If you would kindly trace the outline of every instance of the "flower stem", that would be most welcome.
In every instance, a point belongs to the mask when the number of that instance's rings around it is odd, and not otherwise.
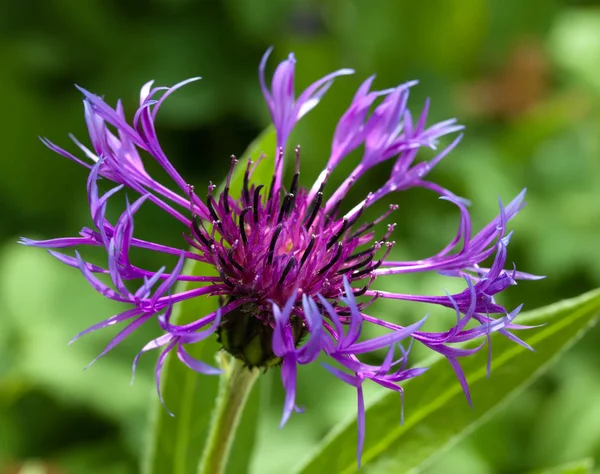
[[[221,377],[219,390],[208,439],[199,466],[198,474],[224,474],[233,440],[248,396],[260,372],[258,369],[249,369],[241,360],[229,357],[223,353],[221,357],[224,372]]]

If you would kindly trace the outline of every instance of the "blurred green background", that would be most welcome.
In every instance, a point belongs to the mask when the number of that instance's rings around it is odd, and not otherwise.
[[[600,7],[593,2],[558,0],[380,0],[368,1],[235,0],[211,1],[5,0],[0,5],[0,87],[2,154],[0,197],[3,213],[0,229],[0,473],[135,473],[147,434],[146,415],[153,401],[153,355],[144,358],[134,385],[129,385],[131,361],[144,342],[158,334],[158,327],[149,325],[87,371],[81,370],[110,340],[110,330],[90,335],[68,347],[67,342],[80,330],[121,310],[90,290],[77,271],[63,266],[40,250],[22,248],[15,243],[18,237],[47,238],[76,234],[89,220],[85,190],[86,171],[47,150],[37,139],[38,134],[72,150],[66,133],[72,132],[86,143],[80,94],[73,83],[105,96],[111,104],[121,97],[131,118],[142,83],[154,78],[161,86],[201,74],[205,79],[176,93],[161,110],[159,133],[165,150],[184,176],[198,188],[224,177],[231,153],[239,154],[269,121],[257,82],[257,64],[267,47],[274,44],[277,61],[294,51],[297,58],[297,90],[340,66],[356,68],[356,76],[338,80],[321,105],[302,122],[292,140],[303,145],[303,184],[310,184],[324,165],[335,124],[361,80],[377,72],[376,87],[386,88],[411,79],[420,79],[409,102],[417,113],[426,97],[432,97],[431,120],[456,116],[468,128],[462,144],[433,171],[432,178],[471,200],[475,224],[482,225],[497,213],[497,197],[506,201],[528,186],[527,206],[511,225],[516,231],[508,254],[521,270],[549,276],[546,280],[513,287],[503,300],[511,308],[524,301],[528,310],[600,286]],[[469,438],[453,448],[426,473],[518,473],[588,457],[600,458],[600,330],[596,327],[547,374]],[[315,366],[301,372],[298,402],[307,409],[280,431],[281,391],[276,370],[262,379],[264,412],[252,472],[277,474],[312,447],[338,420],[355,412],[355,392]],[[420,190],[393,197],[398,204],[395,257],[416,259],[441,248],[456,229],[457,216],[451,206]],[[180,230],[160,213],[148,210],[137,224],[137,231],[149,240],[181,245]],[[433,294],[454,290],[446,281],[425,276],[384,282],[390,288]],[[385,178],[385,168],[358,185],[356,200]],[[381,313],[427,312],[426,308],[397,305],[376,308]],[[142,255],[146,266],[159,267],[152,255]],[[407,410],[415,403],[407,392]]]

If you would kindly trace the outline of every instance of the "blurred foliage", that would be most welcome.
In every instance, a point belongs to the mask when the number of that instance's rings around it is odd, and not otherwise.
[[[159,328],[149,325],[87,371],[81,371],[110,338],[109,329],[66,346],[72,335],[118,310],[93,292],[77,274],[38,250],[19,248],[14,242],[19,235],[46,238],[74,234],[89,221],[85,191],[86,171],[46,150],[35,137],[41,135],[69,148],[67,133],[86,138],[80,96],[73,83],[103,95],[112,103],[121,96],[130,115],[135,107],[138,87],[151,78],[164,85],[201,74],[205,79],[175,94],[163,108],[159,122],[160,137],[172,161],[197,188],[223,179],[231,153],[241,153],[269,120],[257,83],[257,66],[263,52],[273,43],[278,59],[294,50],[298,60],[297,88],[341,66],[356,68],[356,77],[339,79],[318,109],[304,120],[293,137],[303,148],[303,183],[309,183],[322,169],[336,121],[362,79],[377,72],[376,87],[385,88],[410,79],[420,79],[409,104],[418,111],[426,97],[432,98],[432,120],[456,116],[467,125],[467,135],[460,147],[433,171],[434,179],[471,200],[474,223],[481,225],[498,212],[497,197],[506,201],[528,186],[528,205],[515,221],[509,256],[521,269],[549,277],[511,289],[504,301],[512,307],[521,302],[532,308],[600,286],[600,256],[597,249],[600,214],[600,10],[592,1],[541,0],[431,0],[427,2],[338,0],[155,0],[151,2],[104,0],[7,0],[0,3],[0,95],[3,145],[0,202],[4,211],[0,237],[5,243],[0,255],[0,473],[136,473],[146,433],[146,412],[153,398],[151,355],[143,359],[133,388],[128,386],[132,356]],[[600,350],[595,342],[600,332],[597,327],[549,373],[428,470],[428,474],[529,472],[591,458],[600,459]],[[306,453],[338,420],[355,413],[354,392],[315,366],[301,372],[298,399],[307,412],[294,417],[281,433],[278,429],[282,397],[276,370],[262,377],[263,410],[251,472],[282,473],[282,467]],[[454,231],[457,217],[450,206],[421,190],[398,195],[396,258],[418,258],[440,248]],[[180,245],[180,230],[149,207],[136,223],[147,239]],[[428,276],[401,280],[405,290],[433,294],[452,289],[445,280]],[[352,195],[357,200],[385,178],[386,168],[372,172]],[[403,318],[417,317],[424,308],[401,304]],[[340,182],[353,163],[349,160],[332,178]],[[380,305],[375,311],[397,315],[399,306]],[[143,253],[144,265],[155,268],[163,264]],[[397,288],[398,282],[381,282]]]

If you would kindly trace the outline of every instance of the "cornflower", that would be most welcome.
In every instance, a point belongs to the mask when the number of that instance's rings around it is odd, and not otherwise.
[[[252,369],[280,366],[285,395],[282,426],[296,408],[297,366],[313,363],[322,353],[332,362],[325,366],[332,374],[356,389],[358,400],[358,460],[359,464],[366,427],[362,384],[368,380],[403,395],[399,382],[421,375],[427,368],[410,368],[402,341],[419,342],[448,359],[470,402],[469,388],[458,360],[480,350],[494,331],[528,347],[509,330],[523,328],[512,323],[522,306],[509,312],[494,300],[496,294],[532,275],[506,269],[507,223],[524,205],[524,190],[505,207],[501,202],[498,215],[477,233],[473,233],[466,201],[428,179],[429,172],[461,141],[458,134],[444,149],[437,150],[439,138],[462,131],[454,118],[427,127],[429,100],[415,121],[406,106],[413,81],[380,91],[372,89],[374,76],[364,81],[338,122],[324,169],[312,187],[300,186],[300,148],[296,147],[294,172],[287,188],[283,185],[284,164],[289,137],[298,121],[316,106],[337,77],[353,73],[350,69],[340,69],[312,83],[297,98],[294,91],[295,59],[292,54],[277,66],[269,88],[264,74],[270,49],[259,64],[259,81],[278,137],[272,182],[256,183],[253,179],[256,164],[250,159],[243,165],[233,157],[222,193],[210,182],[204,201],[198,197],[193,187],[169,161],[158,140],[154,124],[160,107],[173,92],[198,78],[193,78],[170,87],[155,87],[150,81],[141,88],[140,106],[129,123],[120,100],[113,109],[103,99],[81,88],[91,149],[72,137],[87,162],[44,138],[42,142],[53,151],[90,169],[87,191],[92,227],[84,227],[78,236],[39,241],[22,238],[21,244],[48,249],[59,261],[79,269],[91,286],[105,297],[123,304],[127,309],[81,332],[75,337],[116,324],[125,325],[98,357],[102,357],[148,320],[156,320],[164,333],[144,346],[139,355],[152,349],[161,349],[155,372],[159,398],[161,373],[166,356],[173,351],[188,368],[203,374],[217,374],[221,370],[192,357],[186,347],[216,334],[223,349]],[[389,260],[395,223],[387,221],[396,205],[374,220],[361,219],[368,208],[392,193],[418,187],[428,189],[456,206],[460,215],[457,233],[447,246],[433,256],[412,261]],[[366,310],[379,297],[444,306],[456,312],[456,323],[443,333],[423,330],[424,319],[406,326],[393,315],[383,320],[369,315]],[[376,279],[429,271],[464,280],[465,290],[455,295],[425,296],[374,290]],[[180,249],[134,237],[134,219],[142,205],[156,206],[185,227]],[[344,214],[348,192],[369,169],[389,160],[395,161],[387,181]],[[220,308],[190,323],[178,324],[170,320],[174,307],[186,300],[207,296],[219,297]],[[178,258],[173,269],[146,270],[131,261],[130,249],[138,248]],[[362,146],[361,160],[337,189],[326,190],[330,175],[347,156]],[[105,211],[115,196],[127,189],[139,196],[131,204],[128,200],[118,220],[112,224]],[[77,250],[70,255],[56,249],[102,247],[107,257],[106,268],[85,261]],[[144,159],[158,162],[172,182],[168,186],[157,181],[145,170]],[[215,269],[218,276],[186,274],[183,270],[185,261],[201,262]],[[239,166],[245,167],[240,196],[231,195],[232,175]],[[385,335],[368,339],[362,334],[365,323],[388,329]],[[380,365],[363,363],[363,355],[381,350],[385,355]],[[438,151],[429,161],[416,161],[417,152],[423,147]],[[117,184],[102,195],[97,184],[101,177]],[[176,282],[193,282],[192,289],[181,290]],[[483,341],[476,347],[455,346],[473,340]],[[376,230],[382,222],[389,222],[382,235]],[[479,265],[488,259],[493,262],[489,269]],[[96,275],[108,274],[109,284]]]

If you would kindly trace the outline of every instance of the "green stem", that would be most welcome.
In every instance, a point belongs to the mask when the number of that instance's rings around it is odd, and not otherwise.
[[[223,353],[222,358],[222,365],[225,371],[221,378],[219,392],[207,442],[200,462],[198,474],[224,474],[231,446],[248,396],[256,379],[260,373],[258,369],[251,370],[241,361],[235,358],[230,359]]]

